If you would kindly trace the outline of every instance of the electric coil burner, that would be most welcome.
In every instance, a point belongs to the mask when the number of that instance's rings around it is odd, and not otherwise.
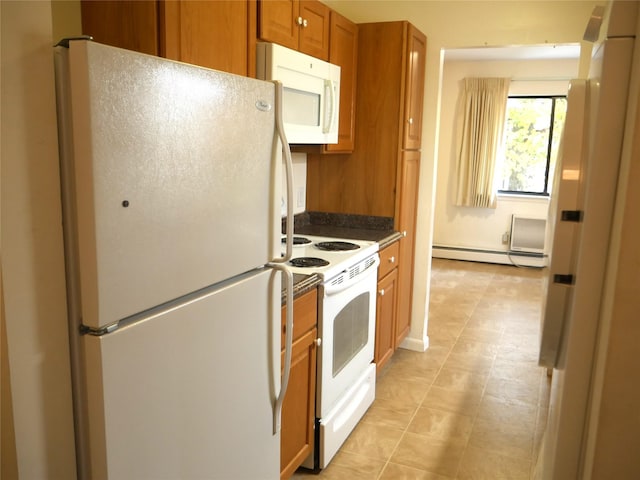
[[[293,244],[294,246],[299,245],[306,245],[311,243],[311,241],[309,238],[298,236],[294,236],[293,239]],[[286,236],[281,238],[283,239],[281,240],[282,244],[286,244]]]
[[[299,258],[294,258],[290,260],[290,264],[295,267],[306,268],[321,267],[329,265],[329,261],[314,257],[297,257]]]
[[[347,251],[356,250],[360,248],[360,246],[351,242],[339,241],[329,241],[325,242],[320,242],[315,244],[315,247],[321,250],[328,251]]]

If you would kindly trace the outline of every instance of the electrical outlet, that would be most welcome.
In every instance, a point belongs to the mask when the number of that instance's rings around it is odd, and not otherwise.
[[[508,244],[510,239],[510,234],[507,230],[507,232],[504,232],[502,236],[502,243],[504,244]]]
[[[305,206],[305,190],[303,187],[299,187],[297,191],[297,207],[302,208],[306,207]]]

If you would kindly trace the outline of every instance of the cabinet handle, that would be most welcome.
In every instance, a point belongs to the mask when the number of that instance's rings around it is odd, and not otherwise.
[[[298,18],[297,16],[296,22],[298,25],[302,25],[303,23],[303,19],[300,15]]]
[[[413,123],[413,119],[411,116],[408,120],[408,122],[411,126]]]
[[[395,261],[395,257],[393,256],[392,255],[389,259],[389,263],[394,263]]]
[[[402,236],[405,237],[407,236],[407,232],[405,229],[402,233]]]
[[[385,291],[386,290],[383,289],[379,290],[379,294],[380,296],[384,296],[385,295]]]
[[[320,338],[316,338],[314,342],[318,348],[319,347],[322,345],[322,339]]]
[[[305,28],[308,26],[308,21],[307,19],[303,19],[302,25],[304,29]]]

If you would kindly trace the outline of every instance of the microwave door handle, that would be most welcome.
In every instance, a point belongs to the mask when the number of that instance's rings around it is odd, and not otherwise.
[[[327,125],[326,121],[323,129],[323,133],[329,133],[331,130],[335,120],[336,109],[334,108],[335,102],[335,86],[333,81],[328,78],[325,82],[325,94],[328,89],[329,94],[327,98],[328,98],[328,102],[325,101],[325,112],[328,107],[329,109],[329,113],[328,118],[329,120]],[[325,113],[325,120],[328,116]]]

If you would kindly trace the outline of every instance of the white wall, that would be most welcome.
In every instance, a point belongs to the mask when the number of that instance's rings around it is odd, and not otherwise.
[[[2,412],[12,415],[15,433],[11,445],[3,445],[3,449],[15,446],[15,456],[9,469],[17,472],[21,479],[75,479],[75,462],[62,237],[53,62],[51,3],[43,1],[1,1],[2,136],[2,203],[2,278],[4,299],[8,370],[3,379],[3,402],[11,394],[12,412]]]
[[[462,207],[454,206],[456,173],[455,142],[455,117],[459,92],[462,79],[466,77],[511,77],[510,95],[563,95],[567,93],[568,79],[577,77],[578,71],[578,59],[510,61],[447,61],[445,54],[442,85],[439,148],[437,164],[437,185],[434,215],[433,247],[441,246],[494,251],[508,251],[508,244],[502,244],[502,235],[510,230],[511,218],[513,214],[546,219],[549,202],[548,197],[513,195],[499,195],[496,209]],[[456,251],[439,250],[433,256],[456,258]],[[479,253],[478,259],[485,258]],[[504,255],[502,260],[509,261]]]

